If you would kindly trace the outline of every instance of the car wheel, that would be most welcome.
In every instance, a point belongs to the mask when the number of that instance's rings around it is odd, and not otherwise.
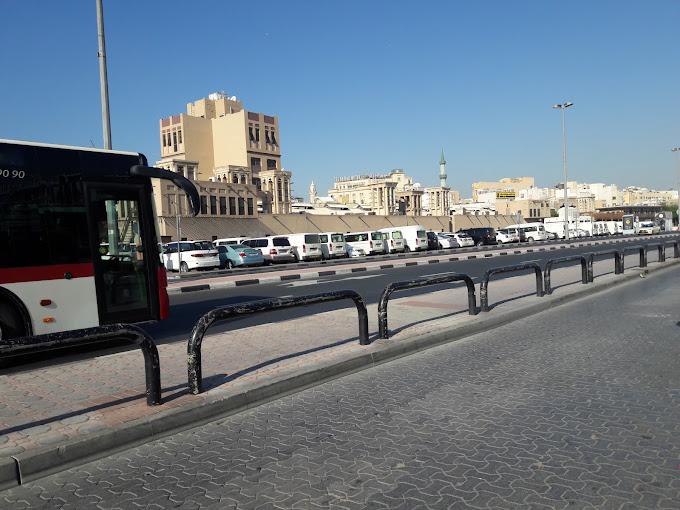
[[[225,264],[226,269],[231,269],[233,268],[233,264],[231,260],[229,259],[228,258]]]
[[[411,251],[410,247],[407,244],[405,247],[405,252],[407,252],[407,253]]]
[[[477,240],[476,246],[483,246],[484,244],[485,243],[481,240],[479,240],[478,242]]]
[[[440,250],[442,250],[443,249],[441,243],[438,243],[437,249]]]
[[[534,240],[534,238],[532,237],[530,237],[526,240],[529,242],[533,242]]]
[[[189,268],[187,263],[186,262],[182,262],[180,265],[180,273],[185,273],[189,272]]]

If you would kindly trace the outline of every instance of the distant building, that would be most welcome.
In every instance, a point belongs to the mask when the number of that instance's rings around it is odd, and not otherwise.
[[[161,159],[156,165],[177,172],[196,182],[201,196],[202,214],[217,216],[257,216],[258,208],[264,213],[286,214],[291,212],[291,173],[283,170],[281,164],[278,118],[242,109],[242,102],[223,93],[217,93],[187,105],[187,113],[159,120],[159,138],[161,149]],[[186,199],[175,190],[163,189],[162,193],[160,215],[174,214],[175,210],[186,211]]]
[[[474,202],[478,201],[480,194],[500,192],[512,192],[519,193],[519,191],[525,188],[534,188],[534,177],[521,177],[519,178],[504,178],[497,182],[475,182],[472,186],[472,198]]]

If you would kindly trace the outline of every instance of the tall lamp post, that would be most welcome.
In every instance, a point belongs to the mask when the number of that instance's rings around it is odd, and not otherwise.
[[[678,169],[678,212],[677,210],[678,216],[678,227],[680,231],[680,148],[673,148],[670,150],[676,154],[676,158]]]
[[[565,223],[564,227],[565,233],[565,241],[569,241],[568,214],[568,198],[567,175],[566,152],[565,120],[565,115],[564,110],[568,107],[572,106],[573,102],[567,102],[563,104],[554,105],[553,108],[561,108],[562,114],[563,161],[564,181],[564,205]]]

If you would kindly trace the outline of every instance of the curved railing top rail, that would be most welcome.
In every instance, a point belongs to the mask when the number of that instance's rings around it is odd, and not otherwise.
[[[160,362],[157,347],[149,334],[137,326],[129,324],[115,324],[20,338],[3,340],[0,344],[0,357],[8,357],[97,343],[114,340],[126,340],[137,345],[143,353],[145,366],[147,405],[161,405]]]
[[[211,310],[202,316],[197,322],[192,330],[190,339],[187,346],[188,364],[188,375],[189,391],[193,394],[198,394],[202,392],[201,344],[207,330],[216,323],[240,316],[257,314],[277,310],[347,299],[352,299],[357,308],[359,320],[359,339],[361,345],[369,345],[368,330],[368,317],[365,303],[360,294],[352,290],[340,290],[317,294],[286,298],[273,298],[226,306]]]
[[[536,293],[537,297],[543,297],[543,274],[540,266],[534,262],[527,262],[519,264],[487,269],[482,277],[482,281],[480,285],[480,299],[481,309],[484,313],[488,311],[488,287],[489,279],[492,274],[520,271],[522,270],[533,269],[536,275]]]

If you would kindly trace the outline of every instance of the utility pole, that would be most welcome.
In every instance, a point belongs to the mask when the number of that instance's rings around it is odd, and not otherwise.
[[[108,150],[112,149],[109,108],[108,87],[105,43],[103,9],[102,0],[96,0],[97,14],[98,36],[99,49],[98,54],[100,69],[100,80],[101,94],[102,112],[103,132],[104,148]]]

